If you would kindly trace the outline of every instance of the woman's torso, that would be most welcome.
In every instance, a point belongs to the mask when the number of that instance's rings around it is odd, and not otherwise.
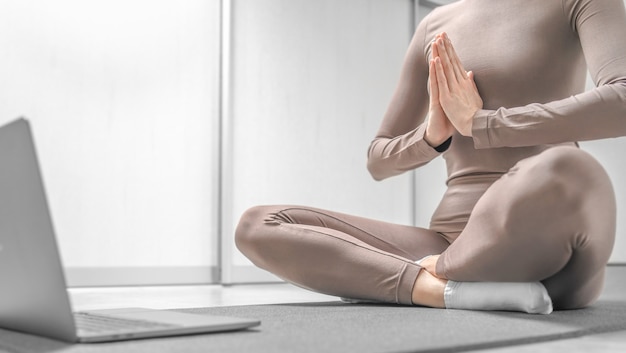
[[[578,39],[563,8],[560,0],[464,0],[437,9],[424,19],[427,23],[424,51],[427,58],[431,59],[430,42],[438,33],[445,31],[449,35],[466,70],[475,72],[475,80],[486,109],[522,106],[533,103],[544,103],[568,97],[584,90],[586,75],[586,68],[583,53]],[[475,149],[472,138],[455,134],[449,148],[444,154],[448,173],[447,190],[431,221],[431,228],[447,235],[448,240],[453,240],[464,227],[475,204],[489,186],[520,160],[537,154],[552,146],[548,145],[508,148]]]

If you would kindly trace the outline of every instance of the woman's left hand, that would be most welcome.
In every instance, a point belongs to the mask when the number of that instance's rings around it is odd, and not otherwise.
[[[474,77],[472,72],[466,72],[461,63],[448,37],[445,33],[432,44],[437,47],[438,56],[435,59],[435,65],[439,95],[439,101],[449,120],[460,133],[465,136],[472,136],[472,128],[473,118],[477,111],[483,108],[483,102],[474,81]]]

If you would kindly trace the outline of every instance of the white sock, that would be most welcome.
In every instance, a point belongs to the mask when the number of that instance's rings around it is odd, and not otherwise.
[[[552,303],[547,291],[543,285],[539,282],[458,282],[449,280],[444,291],[444,299],[446,308],[453,309],[486,310],[519,311],[534,314],[548,314],[552,312]]]

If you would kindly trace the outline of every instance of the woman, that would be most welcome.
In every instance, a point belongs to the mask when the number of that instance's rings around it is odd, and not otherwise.
[[[595,302],[602,288],[605,267],[613,247],[616,220],[614,192],[606,172],[591,156],[579,150],[575,141],[626,136],[626,17],[622,0],[464,0],[436,9],[419,24],[406,55],[398,85],[378,133],[369,148],[368,170],[377,181],[421,166],[442,154],[448,169],[447,190],[427,229],[391,224],[323,210],[296,206],[261,206],[250,209],[243,215],[236,232],[236,245],[252,262],[292,283],[316,291],[348,298],[449,308],[521,311],[546,314],[555,309],[581,308]],[[597,87],[583,93],[587,67]]]

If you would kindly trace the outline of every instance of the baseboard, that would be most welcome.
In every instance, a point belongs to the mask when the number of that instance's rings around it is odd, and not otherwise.
[[[132,286],[165,285],[206,284],[212,284],[219,283],[219,268],[216,266],[200,266],[196,267],[101,267],[69,267],[65,268],[65,275],[68,287],[114,286]]]

